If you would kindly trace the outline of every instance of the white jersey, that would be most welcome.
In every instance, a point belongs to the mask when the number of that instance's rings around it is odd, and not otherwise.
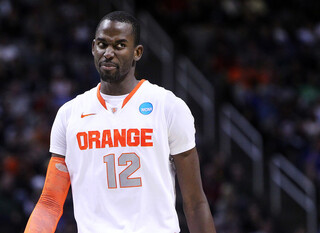
[[[175,173],[169,156],[186,151],[195,147],[195,136],[194,120],[189,109],[185,103],[171,92],[142,79],[135,88],[124,100],[121,108],[114,113],[108,109],[100,93],[100,85],[88,91],[63,105],[58,112],[52,128],[50,147],[50,152],[65,156],[65,160],[70,174],[75,216],[79,233],[175,233],[180,232],[177,214],[175,208]]]

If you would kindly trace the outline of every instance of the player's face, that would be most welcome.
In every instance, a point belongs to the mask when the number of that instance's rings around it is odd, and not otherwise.
[[[116,82],[120,82],[125,79],[132,70],[134,71],[135,61],[139,60],[141,56],[142,52],[139,53],[139,46],[135,46],[134,41],[134,36],[132,32],[132,28],[131,24],[119,22],[115,21],[106,20],[102,22],[97,30],[95,37],[92,44],[92,53],[94,57],[94,61],[96,68],[100,75],[101,80],[114,83]]]

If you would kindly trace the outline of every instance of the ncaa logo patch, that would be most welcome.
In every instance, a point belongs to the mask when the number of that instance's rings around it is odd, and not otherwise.
[[[145,102],[141,104],[139,108],[139,110],[141,114],[146,115],[150,114],[153,110],[153,105],[149,102]]]

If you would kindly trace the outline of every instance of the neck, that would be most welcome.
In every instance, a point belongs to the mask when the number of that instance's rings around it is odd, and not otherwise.
[[[103,81],[102,79],[101,82],[101,87],[100,91],[104,94],[111,95],[124,95],[130,93],[135,87],[139,82],[131,72],[122,80],[123,81],[112,83]]]

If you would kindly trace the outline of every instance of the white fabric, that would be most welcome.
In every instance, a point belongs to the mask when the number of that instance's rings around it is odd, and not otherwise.
[[[171,92],[145,81],[123,108],[114,114],[104,108],[97,98],[97,87],[90,90],[63,105],[58,112],[52,128],[50,147],[50,152],[65,156],[71,180],[75,216],[79,233],[99,233],[103,232],[120,233],[173,233],[180,232],[177,214],[175,208],[175,174],[168,156],[173,155],[192,149],[195,145],[195,135],[194,120],[189,109],[185,103]],[[115,144],[115,131],[126,133],[126,145]],[[98,141],[93,139],[91,145],[88,138],[92,131],[95,137],[99,137]],[[138,110],[148,105],[144,115]],[[105,142],[107,135],[112,135],[107,145]],[[134,187],[125,187],[127,183]],[[149,105],[152,104],[152,112]],[[80,115],[86,115],[83,119]]]
[[[115,114],[116,110],[117,110],[121,108],[123,101],[128,95],[129,94],[117,96],[107,95],[100,92],[100,93],[102,97],[105,101],[108,108],[109,109],[116,109],[113,111]]]

